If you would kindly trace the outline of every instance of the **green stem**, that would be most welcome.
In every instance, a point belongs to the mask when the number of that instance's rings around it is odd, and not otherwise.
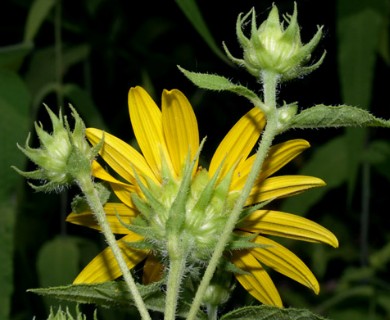
[[[215,306],[209,305],[207,305],[207,310],[208,320],[217,320],[218,310],[219,309]]]
[[[264,161],[274,138],[278,134],[277,124],[278,124],[276,104],[276,89],[279,77],[276,73],[263,72],[262,77],[264,100],[265,105],[270,109],[267,115],[267,123],[263,133],[252,169],[237,201],[226,223],[225,227],[215,248],[197,291],[190,309],[187,320],[192,320],[196,318],[196,314],[201,304],[202,299],[223,254],[224,250],[230,239],[233,231],[239,218],[241,212],[260,172]]]
[[[179,247],[180,241],[175,236],[170,242],[172,246],[169,251],[169,269],[167,283],[167,292],[165,304],[164,320],[175,320],[176,310],[177,306],[180,287],[183,277],[186,265],[186,261],[187,257],[183,249]]]
[[[276,95],[278,83],[279,83],[280,75],[275,73],[271,71],[262,71],[260,77],[261,77],[261,81],[263,84],[264,103],[269,109],[271,113],[275,112],[276,108]]]
[[[133,278],[125,262],[120,249],[118,245],[107,220],[105,212],[99,198],[98,192],[94,187],[93,183],[89,176],[87,177],[79,177],[77,181],[88,202],[91,209],[95,216],[108,244],[110,247],[116,259],[125,281],[134,299],[136,307],[140,313],[143,320],[151,320],[149,313],[141,296]]]

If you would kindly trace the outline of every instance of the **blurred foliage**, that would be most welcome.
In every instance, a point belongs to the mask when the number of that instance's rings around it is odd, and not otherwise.
[[[256,82],[243,71],[232,66],[221,53],[221,44],[223,40],[236,52],[240,52],[235,37],[235,22],[237,15],[255,6],[260,18],[267,13],[273,1],[246,0],[237,2],[193,0],[143,2],[96,0],[75,1],[43,0],[8,0],[0,4],[0,135],[2,148],[0,155],[0,197],[1,203],[0,226],[0,319],[45,319],[50,312],[49,305],[58,306],[58,301],[48,301],[25,290],[32,288],[69,284],[82,267],[104,246],[98,233],[64,223],[72,197],[78,191],[72,189],[61,195],[33,193],[22,179],[10,169],[11,165],[28,169],[29,165],[15,143],[23,144],[34,121],[45,121],[42,106],[44,102],[53,108],[73,104],[88,125],[102,128],[131,142],[132,137],[127,110],[127,92],[131,86],[142,85],[158,100],[162,89],[179,88],[189,97],[197,115],[202,136],[208,135],[203,162],[234,122],[251,107],[245,100],[228,93],[206,92],[195,87],[177,70],[177,64],[189,70],[222,74],[256,90]],[[291,131],[279,139],[302,137],[309,140],[313,147],[290,166],[288,170],[322,177],[329,186],[274,204],[284,210],[305,215],[334,231],[340,241],[339,249],[290,241],[289,247],[303,257],[318,277],[323,291],[318,296],[273,273],[287,306],[307,308],[331,319],[390,319],[390,232],[386,202],[389,195],[390,165],[390,143],[387,129],[336,129],[322,130]],[[318,56],[325,49],[329,52],[321,68],[303,79],[282,84],[279,96],[288,102],[298,101],[301,109],[317,104],[335,105],[345,103],[368,109],[377,117],[390,118],[387,96],[390,61],[389,26],[390,0],[330,1],[298,0],[299,17],[304,43],[315,31],[317,25],[325,25],[326,34],[318,50]],[[98,309],[98,319],[123,319],[130,316],[121,310]],[[235,296],[225,307],[227,312],[241,302],[252,302],[237,285]],[[281,12],[292,12],[292,0],[279,0],[277,4]],[[93,316],[93,307],[81,306],[83,313]]]

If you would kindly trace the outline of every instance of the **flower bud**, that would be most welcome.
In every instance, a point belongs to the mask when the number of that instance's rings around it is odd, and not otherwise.
[[[61,111],[58,117],[46,106],[45,106],[52,123],[53,132],[50,134],[44,130],[42,124],[35,123],[35,129],[42,147],[34,149],[29,146],[29,134],[24,148],[18,145],[17,146],[27,157],[39,167],[36,171],[24,172],[14,167],[17,172],[27,178],[40,180],[45,183],[39,186],[30,184],[33,188],[39,191],[48,191],[59,190],[71,184],[83,173],[90,175],[91,169],[91,163],[97,153],[101,145],[91,148],[85,138],[85,126],[75,109],[71,105],[72,114],[75,120],[74,130],[72,132],[66,118],[62,116]]]
[[[282,80],[289,80],[309,73],[318,67],[323,61],[325,54],[314,64],[309,66],[304,66],[310,58],[312,52],[317,45],[322,35],[322,27],[319,27],[317,32],[311,40],[304,46],[301,41],[299,26],[297,20],[297,7],[295,2],[294,7],[294,11],[292,15],[284,18],[288,24],[285,30],[282,22],[280,22],[278,10],[275,4],[272,8],[267,19],[258,28],[256,24],[256,14],[254,9],[242,17],[242,13],[237,18],[236,31],[238,40],[243,50],[243,59],[238,59],[232,56],[225,45],[224,46],[226,52],[229,58],[238,65],[243,66],[254,76],[259,78],[262,71],[270,71],[280,75]],[[243,27],[251,15],[251,34],[249,39],[243,34]]]
[[[293,103],[289,104],[285,104],[281,107],[277,109],[277,124],[279,132],[285,131],[283,130],[289,127],[288,126],[294,116],[297,114],[298,108],[297,104]]]
[[[225,270],[217,269],[210,283],[207,288],[202,300],[203,304],[214,307],[217,307],[227,302],[234,287],[232,284],[232,280],[230,275]]]

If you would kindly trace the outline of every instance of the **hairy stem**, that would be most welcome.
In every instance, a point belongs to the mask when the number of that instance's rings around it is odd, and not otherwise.
[[[252,169],[237,201],[226,223],[225,227],[215,248],[197,291],[190,309],[187,320],[195,320],[197,311],[201,305],[202,299],[217,267],[226,246],[230,240],[233,231],[240,216],[242,210],[261,170],[264,161],[274,138],[277,134],[277,126],[276,89],[279,77],[276,73],[263,72],[261,76],[261,80],[263,84],[264,102],[269,109],[267,116],[267,123],[263,133]]]
[[[111,230],[97,191],[94,186],[90,176],[77,179],[80,188],[84,194],[88,202],[91,209],[95,216],[108,244],[110,247],[116,259],[125,281],[134,299],[136,307],[137,307],[143,320],[151,320],[149,313],[141,296],[133,278],[123,258],[121,251]]]
[[[174,320],[175,318],[179,295],[180,290],[180,286],[183,278],[186,265],[186,260],[187,256],[184,251],[180,246],[180,242],[178,238],[174,237],[169,241],[171,244],[169,252],[169,269],[167,283],[167,294],[165,303],[165,307],[164,320]]]

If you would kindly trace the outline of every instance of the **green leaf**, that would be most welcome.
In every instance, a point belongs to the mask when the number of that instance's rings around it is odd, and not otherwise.
[[[7,46],[0,47],[0,67],[5,69],[9,69],[14,71],[18,71],[28,53],[30,53],[34,46],[30,43],[18,43],[18,44]]]
[[[54,286],[66,283],[72,282],[75,277],[76,277],[79,270],[80,252],[77,243],[77,238],[58,236],[55,238],[45,243],[38,254],[37,263],[37,268],[40,285],[45,287],[48,286]],[[50,307],[56,305],[56,301],[46,298],[44,301],[48,312]]]
[[[28,42],[33,40],[38,32],[42,24],[48,15],[50,11],[56,2],[55,0],[35,0],[31,6],[27,19],[24,36],[24,40]]]
[[[43,100],[49,93],[63,90],[65,89],[59,86],[56,74],[57,67],[56,66],[56,56],[54,47],[49,47],[38,50],[35,50],[31,58],[31,60],[26,73],[25,80],[34,98],[33,105],[35,107],[40,106]],[[63,50],[63,53],[61,71],[64,77],[70,67],[85,60],[90,52],[90,46],[83,44],[74,46],[70,46]]]
[[[53,297],[65,301],[73,301],[79,303],[94,304],[107,307],[126,308],[127,310],[130,306],[134,306],[134,301],[124,281],[113,281],[97,284],[86,284],[62,286],[58,287],[45,288],[29,289],[28,292],[32,292],[40,295]],[[149,285],[145,285],[137,284],[138,289],[148,309],[154,311],[163,312],[165,308],[165,295],[163,291],[161,282],[157,282]],[[185,317],[189,310],[189,305],[182,302],[179,306],[177,313],[180,316]],[[199,311],[198,316],[199,319],[206,319],[205,315]]]
[[[367,111],[359,108],[345,105],[335,106],[317,105],[303,111],[294,117],[289,125],[289,128],[298,129],[314,128],[347,127],[383,127],[390,128],[390,121],[378,118],[374,116]]]
[[[338,57],[342,97],[344,103],[362,106],[369,106],[371,99],[373,80],[375,69],[375,62],[377,54],[377,49],[384,20],[388,12],[387,7],[388,0],[360,0],[352,6],[350,0],[339,0],[337,3],[337,21],[338,43]]]
[[[368,146],[362,153],[362,160],[372,165],[378,172],[389,180],[390,180],[390,142],[385,140],[373,140]]]
[[[342,101],[347,104],[360,106],[366,110],[371,103],[378,47],[382,30],[385,25],[384,21],[388,18],[388,0],[361,0],[352,5],[349,0],[337,0],[337,7],[338,58]],[[348,186],[348,203],[351,203],[353,194],[356,184],[360,163],[359,159],[355,155],[363,152],[364,146],[368,138],[365,130],[355,130],[348,127],[346,134],[348,141],[347,148],[349,149]]]
[[[179,66],[178,65],[179,70],[191,81],[200,88],[205,89],[217,91],[229,91],[246,98],[254,105],[261,107],[264,105],[260,98],[252,91],[244,86],[235,84],[223,76],[211,74],[197,73],[186,70]]]
[[[217,46],[214,39],[205,22],[197,4],[195,0],[176,0],[176,2],[187,18],[192,24],[197,31],[210,48],[220,59],[229,64],[231,63],[224,54],[222,50]]]
[[[237,309],[226,314],[219,319],[222,320],[235,320],[239,319],[252,320],[325,320],[326,318],[320,316],[315,314],[308,310],[304,309],[287,308],[283,309],[275,307],[262,305],[263,306],[250,306]]]
[[[29,111],[30,97],[25,85],[18,75],[12,71],[6,70],[0,70],[0,139],[1,143],[0,160],[0,253],[0,281],[1,285],[0,304],[0,319],[9,319],[10,303],[13,290],[13,276],[14,234],[17,209],[20,202],[18,188],[24,179],[9,168],[14,165],[22,169],[26,167],[26,158],[16,147],[17,142],[24,143],[29,127]]]

